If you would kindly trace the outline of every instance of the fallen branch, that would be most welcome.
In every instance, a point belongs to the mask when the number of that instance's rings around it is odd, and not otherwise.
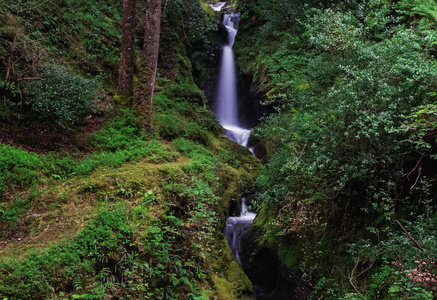
[[[422,252],[426,252],[425,251],[419,244],[411,235],[403,226],[398,219],[397,221],[396,219],[396,222],[407,235],[414,243]]]

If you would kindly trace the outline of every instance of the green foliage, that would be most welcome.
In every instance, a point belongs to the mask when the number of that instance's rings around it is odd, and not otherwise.
[[[103,128],[91,136],[84,152],[34,154],[9,146],[1,145],[0,188],[4,202],[0,203],[0,228],[3,236],[13,232],[16,226],[26,236],[21,244],[13,238],[8,245],[17,244],[22,257],[0,259],[0,298],[15,299],[116,299],[203,299],[205,294],[199,291],[200,287],[213,285],[208,277],[213,273],[209,263],[215,250],[214,259],[220,254],[213,241],[223,219],[224,201],[217,196],[218,188],[229,190],[227,197],[233,197],[239,192],[235,186],[244,186],[249,177],[245,168],[251,168],[256,160],[231,152],[233,145],[225,139],[216,139],[222,129],[213,115],[206,107],[204,94],[192,81],[189,57],[204,57],[213,62],[212,32],[218,28],[207,4],[191,1],[170,1],[163,11],[163,41],[163,46],[172,48],[176,63],[176,83],[167,80],[155,100],[155,123],[148,137],[140,129],[141,120],[130,110],[119,111]],[[55,3],[40,1],[15,2],[6,0],[0,3],[0,64],[15,71],[8,79],[0,73],[0,89],[6,91],[2,102],[10,111],[1,110],[5,120],[18,112],[32,120],[52,122],[67,127],[89,113],[94,97],[94,81],[70,73],[58,65],[46,64],[46,57],[62,57],[63,64],[80,73],[113,77],[118,59],[119,27],[121,1],[100,1],[68,0]],[[35,199],[33,191],[26,197],[12,199],[9,192],[20,192],[35,183],[44,186],[44,196]],[[110,169],[137,160],[147,178],[138,178],[136,174]],[[57,224],[50,228],[52,236],[39,226],[47,221],[52,225],[55,214]],[[42,237],[39,249],[27,250],[33,243]],[[56,241],[64,232],[61,226],[67,230],[68,241]],[[74,219],[64,220],[68,209],[74,210]],[[45,219],[33,216],[38,209],[44,209]],[[17,40],[17,49],[3,48],[3,41],[10,46]],[[198,66],[203,75],[208,71],[206,63]],[[157,135],[174,142],[157,141]],[[26,49],[42,56],[27,55]],[[91,177],[85,176],[101,166]],[[23,80],[24,75],[37,78]],[[9,65],[9,52],[14,63]],[[186,56],[183,48],[189,44]],[[187,157],[175,161],[181,154]],[[110,190],[101,191],[107,184]],[[246,281],[245,289],[252,288]],[[11,27],[8,32],[3,24]],[[171,28],[176,34],[167,33]]]
[[[276,105],[277,113],[269,117],[255,132],[271,148],[269,161],[257,183],[263,195],[264,205],[278,206],[278,216],[274,222],[277,226],[269,231],[278,231],[292,244],[300,237],[308,241],[300,249],[304,257],[300,267],[302,271],[330,278],[319,287],[321,295],[346,295],[345,299],[360,297],[351,283],[361,292],[367,290],[366,281],[383,263],[382,256],[394,262],[398,254],[411,262],[418,258],[417,248],[404,240],[412,252],[402,251],[389,233],[396,231],[394,220],[401,217],[414,219],[429,209],[424,203],[435,176],[434,165],[435,151],[434,100],[436,65],[433,57],[435,36],[434,32],[417,28],[407,28],[402,25],[402,12],[387,1],[347,1],[326,9],[305,8],[305,17],[300,20],[301,31],[284,28],[269,19],[281,15],[273,13],[263,18],[264,25],[251,38],[243,37],[242,41],[253,48],[240,50],[239,62],[245,72],[253,72],[268,97],[267,103]],[[370,299],[377,298],[430,297],[425,286],[410,282],[408,278],[390,269],[385,278],[388,285],[375,287],[366,297]],[[340,243],[330,247],[330,254],[319,252],[320,244],[332,232],[336,232]],[[359,250],[342,258],[345,240],[357,246]],[[257,1],[264,12],[274,11],[275,1]],[[316,262],[336,258],[336,264],[348,266],[340,270]],[[377,236],[358,230],[368,226],[378,229],[386,228]],[[335,280],[349,273],[350,281]],[[390,245],[397,249],[389,254],[383,249],[390,249]],[[361,276],[356,278],[351,272],[353,268]],[[271,37],[262,31],[267,27]],[[430,239],[415,232],[422,239]],[[384,246],[377,245],[383,240]],[[417,229],[420,225],[410,225]]]
[[[187,64],[191,70],[191,63],[192,61],[195,70],[200,70],[214,65],[215,61],[214,55],[215,51],[214,41],[216,32],[218,27],[214,15],[207,4],[196,0],[182,0],[184,1],[169,0],[162,16],[162,27],[160,53],[161,66],[165,69],[171,72],[176,72],[175,76],[178,81],[192,80],[193,74],[187,68]],[[203,84],[205,79],[201,77],[201,72],[194,77],[197,83]],[[190,57],[191,62],[188,59],[184,62],[181,56]],[[182,69],[177,66],[183,64]],[[196,18],[191,17],[195,14]]]
[[[161,137],[167,140],[171,140],[179,137],[183,137],[201,143],[205,145],[209,145],[211,140],[210,132],[217,134],[221,127],[212,112],[205,107],[203,103],[205,96],[194,83],[182,82],[184,83],[171,84],[166,86],[163,92],[154,97],[154,104],[158,113],[153,116],[153,123],[157,131]]]
[[[21,185],[21,187],[30,185],[37,182],[39,171],[43,165],[37,154],[30,153],[26,151],[8,145],[0,144],[0,193],[4,192],[8,185]]]
[[[178,83],[172,84],[166,86],[163,92],[167,97],[174,99],[182,98],[185,101],[189,103],[194,103],[198,105],[204,105],[205,98],[204,94],[194,83],[189,81],[184,78],[184,80]]]
[[[429,100],[427,93],[435,75],[435,66],[431,61],[424,59],[430,44],[422,39],[422,34],[398,28],[388,29],[380,34],[388,37],[377,43],[362,38],[365,32],[360,22],[353,22],[357,17],[349,12],[322,11],[316,10],[306,23],[307,30],[305,34],[313,46],[313,56],[317,57],[329,55],[329,60],[337,65],[336,78],[327,80],[319,70],[316,74],[310,73],[315,69],[310,62],[294,71],[303,74],[289,79],[298,82],[290,84],[287,94],[279,98],[280,102],[299,108],[290,122],[285,119],[288,114],[286,109],[281,111],[282,117],[272,117],[263,132],[270,135],[269,131],[282,131],[281,138],[283,145],[278,153],[270,162],[272,173],[265,177],[273,180],[262,183],[273,193],[275,199],[286,199],[301,190],[307,197],[323,199],[328,194],[334,195],[353,182],[366,182],[368,192],[377,187],[379,178],[390,176],[385,169],[378,166],[382,160],[386,165],[395,161],[394,152],[397,148],[396,137],[391,134],[391,129],[399,123],[399,115],[408,113],[413,107]],[[343,37],[338,37],[330,24],[338,29],[343,25],[352,28],[338,30]],[[302,75],[306,76],[309,88],[302,88],[300,84]],[[323,192],[321,182],[326,182],[330,190]],[[273,179],[279,176],[285,179],[280,181]],[[374,11],[371,16],[379,16]],[[381,10],[388,12],[383,5]],[[388,22],[382,17],[381,22]],[[274,67],[275,73],[280,69]],[[301,185],[307,186],[302,190]]]
[[[81,0],[69,0],[52,3],[36,0],[20,2],[9,0],[0,2],[0,91],[4,98],[0,106],[0,116],[3,120],[12,121],[24,119],[32,122],[40,120],[47,121],[64,126],[74,123],[81,114],[89,112],[92,106],[97,86],[95,80],[85,79],[64,70],[60,65],[69,65],[76,73],[98,75],[106,82],[114,82],[119,56],[120,31],[117,26],[121,18],[121,3],[117,1],[95,1],[91,3]],[[62,58],[62,62],[53,57]],[[55,60],[58,65],[52,65]]]
[[[74,75],[57,65],[48,65],[41,74],[38,74],[39,78],[35,80],[28,81],[24,87],[24,94],[26,98],[25,104],[29,105],[31,114],[24,117],[32,121],[33,116],[37,116],[37,121],[50,123],[63,127],[68,127],[76,123],[82,117],[90,113],[94,110],[94,103],[97,99],[98,93],[98,88],[97,79],[86,79],[79,75]]]
[[[7,0],[4,4],[6,9],[2,10],[14,16],[18,21],[17,25],[23,29],[26,36],[32,40],[41,40],[41,44],[50,50],[66,56],[75,61],[88,72],[96,73],[100,69],[108,67],[113,68],[118,64],[119,55],[120,33],[116,25],[121,19],[121,4],[116,1],[96,1],[92,3],[82,0],[67,0],[61,3],[48,3],[37,1],[16,2]]]
[[[113,119],[112,122],[100,131],[94,134],[93,141],[93,145],[96,151],[83,158],[79,158],[72,154],[66,154],[62,155],[54,153],[46,155],[40,155],[32,153],[6,145],[0,144],[1,161],[0,174],[0,192],[4,192],[15,187],[26,188],[33,184],[44,182],[49,177],[61,179],[90,173],[99,166],[114,167],[118,167],[124,163],[138,160],[144,158],[148,161],[160,163],[174,160],[179,154],[173,151],[167,146],[155,140],[148,141],[144,139],[144,134],[138,130],[139,119],[135,117],[131,110],[125,110],[118,116]]]
[[[133,148],[135,144],[141,141],[144,137],[139,125],[141,121],[140,118],[135,117],[134,112],[130,109],[125,109],[109,123],[106,127],[94,134],[93,139],[94,144],[97,149],[103,151],[114,152],[117,150],[123,150]]]
[[[5,228],[2,233],[2,236],[6,236],[8,232],[10,232],[16,229],[18,221],[22,214],[26,209],[29,203],[29,197],[24,197],[26,198],[21,198],[15,199],[13,203],[9,208],[7,203],[0,203],[0,222]]]
[[[33,251],[23,260],[13,259],[1,262],[0,293],[3,297],[10,297],[23,299],[28,298],[47,298],[54,293],[54,286],[59,290],[70,291],[73,286],[76,292],[82,292],[83,288],[91,294],[97,291],[92,289],[94,284],[106,284],[98,281],[101,276],[101,263],[110,260],[115,262],[110,273],[116,276],[122,275],[116,271],[118,267],[125,269],[129,263],[124,264],[122,255],[118,254],[128,247],[132,232],[131,227],[126,224],[126,212],[122,205],[116,205],[101,212],[95,220],[83,230],[73,242],[56,244],[43,251]]]
[[[117,167],[126,162],[135,161],[141,158],[145,158],[149,161],[154,162],[172,161],[177,155],[164,145],[155,140],[148,141],[144,139],[144,134],[139,130],[140,119],[134,116],[133,110],[127,109],[122,111],[120,115],[114,118],[111,123],[94,135],[94,144],[97,151],[83,159],[77,167],[74,172],[78,174],[88,174],[94,169],[99,166]]]
[[[420,27],[425,28],[431,29],[435,29],[436,25],[437,17],[437,5],[436,1],[432,0],[401,0],[400,3],[400,7],[406,11],[408,15],[412,17],[416,15],[421,17],[418,22]]]
[[[429,155],[435,144],[436,124],[436,119],[437,107],[436,103],[416,107],[410,114],[406,116],[404,122],[393,132],[400,133],[407,138],[401,142],[413,148],[422,156]]]
[[[216,177],[215,171],[220,167],[218,160],[211,151],[207,149],[202,145],[183,138],[180,138],[173,141],[173,143],[177,150],[193,160],[190,164],[185,167],[186,172],[191,175],[195,175],[200,177],[212,185],[215,185]]]

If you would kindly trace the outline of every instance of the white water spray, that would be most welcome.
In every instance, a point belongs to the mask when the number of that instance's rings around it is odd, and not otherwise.
[[[236,81],[235,60],[232,48],[237,32],[239,14],[225,14],[223,23],[226,27],[228,32],[228,44],[224,45],[219,77],[217,104],[217,109],[216,114],[219,121],[223,127],[226,135],[229,139],[247,148],[247,146],[251,131],[240,126],[238,115],[237,88]],[[250,227],[256,215],[256,213],[248,212],[245,203],[245,198],[241,198],[241,211],[239,217],[229,217],[227,220],[224,234],[233,253],[238,262],[241,264],[240,256],[241,248],[241,239]]]
[[[227,220],[225,229],[224,234],[233,253],[238,262],[241,264],[240,256],[241,246],[241,238],[247,231],[250,227],[256,215],[256,214],[252,212],[248,212],[246,206],[245,202],[245,198],[241,198],[241,212],[239,217],[229,217]]]
[[[221,11],[221,10],[224,6],[227,3],[225,2],[218,2],[212,5],[210,5],[214,11]]]
[[[238,107],[237,94],[236,75],[234,54],[232,48],[237,33],[237,29],[239,14],[225,14],[223,23],[226,27],[228,32],[228,44],[223,46],[223,51],[220,70],[219,79],[217,103],[217,118],[225,130],[225,135],[230,139],[246,147],[250,136],[250,130],[242,127],[239,123],[238,116]]]

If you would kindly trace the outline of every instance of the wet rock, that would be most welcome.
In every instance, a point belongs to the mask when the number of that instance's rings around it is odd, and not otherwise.
[[[309,298],[311,291],[307,284],[303,281],[301,272],[298,270],[289,270],[280,264],[276,249],[260,245],[259,242],[264,234],[262,228],[253,228],[244,235],[241,241],[241,260],[243,269],[253,284],[255,293],[258,300],[304,300]]]

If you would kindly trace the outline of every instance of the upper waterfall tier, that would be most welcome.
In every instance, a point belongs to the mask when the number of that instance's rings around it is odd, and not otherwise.
[[[228,43],[223,46],[223,50],[219,76],[216,112],[217,117],[221,125],[224,127],[226,136],[230,139],[246,147],[250,136],[250,130],[241,127],[239,120],[238,107],[237,91],[236,74],[234,54],[232,48],[237,32],[237,28],[240,14],[231,13],[233,14],[225,14],[224,17],[223,23],[226,27],[228,32]]]

